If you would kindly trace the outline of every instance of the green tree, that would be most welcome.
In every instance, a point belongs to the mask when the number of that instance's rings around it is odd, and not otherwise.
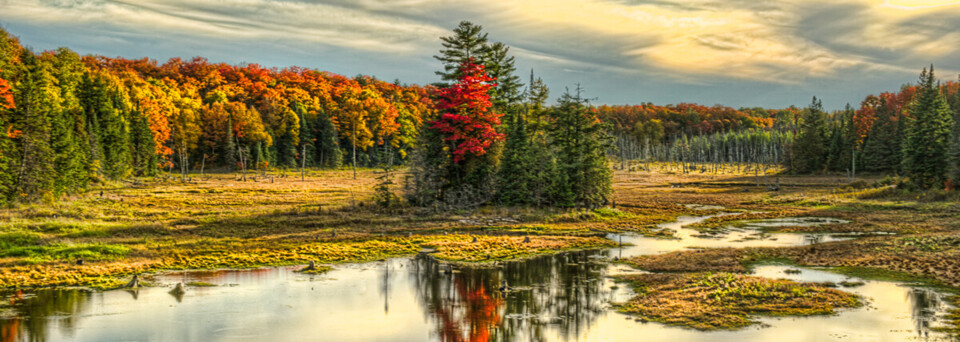
[[[608,164],[607,152],[612,146],[612,139],[608,134],[608,125],[601,123],[589,106],[589,101],[581,96],[582,91],[578,84],[574,93],[566,92],[559,98],[557,106],[549,112],[553,123],[550,129],[551,141],[557,150],[557,174],[553,189],[556,205],[568,207],[574,206],[591,208],[606,204],[612,189],[612,174]]]
[[[22,132],[18,138],[19,152],[16,176],[16,190],[19,200],[34,201],[40,199],[53,199],[57,173],[55,169],[55,156],[51,143],[51,117],[58,115],[61,110],[60,103],[60,90],[56,86],[57,81],[51,73],[48,66],[27,50],[23,50],[22,58],[25,78],[16,88],[15,99],[18,113],[14,116],[21,119],[13,121],[13,126]]]
[[[797,172],[802,173],[809,173],[823,171],[826,161],[827,154],[826,135],[826,120],[821,101],[814,97],[811,104],[804,111],[802,117],[802,123],[800,127],[800,131],[792,149],[793,162]]]
[[[900,151],[897,140],[897,118],[893,110],[885,97],[881,97],[880,102],[876,110],[876,118],[871,127],[870,132],[865,142],[863,154],[863,162],[864,170],[879,172],[895,172],[899,163],[899,157]]]
[[[509,47],[499,42],[489,45],[486,55],[481,59],[489,76],[496,79],[497,86],[492,89],[491,99],[494,103],[494,107],[500,111],[509,111],[513,105],[522,100],[523,96],[521,89],[523,85],[518,76],[514,74],[516,70],[514,57],[509,55]]]
[[[89,143],[86,138],[83,111],[78,96],[80,89],[84,67],[78,55],[67,49],[61,47],[54,55],[47,54],[42,57],[51,64],[51,71],[57,81],[57,86],[60,91],[60,110],[51,114],[51,143],[54,153],[54,168],[57,173],[54,192],[55,196],[79,192],[88,186],[89,178],[87,166]]]
[[[460,68],[462,64],[472,59],[479,61],[483,61],[488,52],[489,48],[487,44],[487,34],[482,32],[482,26],[474,24],[468,21],[461,21],[458,26],[453,30],[454,34],[446,37],[441,37],[443,49],[440,50],[440,54],[433,57],[443,63],[443,70],[435,73],[441,77],[444,82],[453,82],[459,80],[462,75]]]
[[[952,95],[951,107],[953,112],[954,126],[951,133],[950,162],[950,167],[948,176],[955,190],[960,183],[960,88]]]
[[[505,148],[499,172],[498,195],[500,201],[508,205],[529,204],[533,198],[533,188],[537,180],[535,172],[536,168],[534,156],[530,152],[532,140],[528,131],[528,126],[524,115],[517,115],[508,116]]]
[[[903,165],[904,173],[915,184],[924,189],[934,188],[943,186],[946,179],[951,130],[953,129],[953,114],[935,78],[932,64],[928,73],[925,68],[921,74],[917,97],[910,107],[910,123],[903,150]]]

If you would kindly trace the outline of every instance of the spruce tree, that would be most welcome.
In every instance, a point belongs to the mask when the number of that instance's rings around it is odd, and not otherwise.
[[[951,108],[953,112],[954,126],[951,135],[951,145],[949,154],[950,158],[950,165],[948,177],[951,181],[951,185],[955,190],[960,184],[960,88],[951,97]]]
[[[521,90],[522,84],[518,76],[514,74],[516,70],[514,57],[509,55],[509,47],[497,41],[488,47],[487,52],[482,61],[485,66],[489,76],[496,79],[497,86],[493,88],[491,96],[494,105],[497,110],[504,111],[510,110],[511,105],[518,103],[523,97]]]
[[[527,99],[525,106],[525,121],[527,122],[530,139],[528,155],[532,163],[531,170],[533,182],[529,187],[531,194],[530,203],[538,206],[549,203],[551,190],[556,173],[555,160],[549,141],[546,129],[546,116],[548,112],[544,107],[549,95],[549,90],[541,78],[534,78],[533,70],[531,70],[529,87],[526,93]]]
[[[132,148],[132,165],[134,174],[138,176],[151,176],[156,175],[158,168],[158,158],[156,152],[156,145],[146,117],[135,111],[131,113],[132,121],[130,129],[130,141]]]
[[[321,167],[332,168],[339,168],[343,162],[343,154],[340,148],[338,137],[338,133],[329,115],[324,112],[320,112],[317,116],[316,123],[312,126],[316,128],[315,132],[316,142],[316,152],[315,157]]]
[[[130,142],[130,132],[125,95],[118,85],[110,85],[106,101],[95,105],[102,107],[97,110],[99,117],[100,146],[102,147],[103,159],[102,170],[105,175],[111,179],[121,179],[129,176],[132,172],[132,146]]]
[[[911,120],[910,125],[903,149],[903,162],[904,174],[916,185],[924,189],[943,187],[946,177],[951,131],[953,127],[953,114],[935,79],[933,65],[928,72],[925,68],[920,77],[920,83],[916,100],[910,107]]]
[[[821,101],[814,97],[811,104],[804,111],[800,131],[792,149],[793,164],[796,168],[795,172],[804,173],[809,173],[823,171],[827,158],[827,149],[825,133],[826,123]]]
[[[508,205],[529,204],[533,197],[532,187],[536,181],[534,160],[530,152],[530,145],[531,141],[525,117],[518,114],[510,117],[511,121],[507,123],[507,135],[505,148],[499,172],[498,195],[500,201]]]
[[[572,95],[569,90],[560,97],[557,105],[550,113],[553,124],[550,128],[551,141],[557,149],[557,173],[553,188],[556,204],[560,206],[594,208],[607,203],[612,190],[612,174],[608,164],[607,152],[612,146],[612,139],[607,133],[609,127],[598,120],[595,113],[589,108],[589,101],[581,96],[582,91],[579,84]]]
[[[18,104],[16,117],[21,119],[13,121],[13,128],[22,131],[18,138],[19,152],[16,176],[16,192],[20,200],[33,201],[53,198],[57,173],[55,169],[55,156],[51,143],[51,117],[57,115],[61,109],[59,100],[60,92],[56,85],[56,80],[45,65],[29,51],[24,50],[22,57],[25,79],[20,85],[14,101]]]
[[[886,97],[881,97],[879,105],[876,110],[875,114],[876,118],[872,125],[864,145],[863,154],[863,160],[864,170],[878,172],[895,172],[899,163],[899,150],[897,146],[897,125],[895,113],[887,101]]]
[[[51,65],[51,72],[57,80],[57,86],[60,91],[60,110],[51,114],[51,145],[55,154],[54,163],[57,174],[54,193],[57,198],[61,195],[75,193],[85,189],[89,181],[89,176],[87,167],[89,143],[86,137],[83,110],[78,99],[84,66],[80,61],[80,57],[68,49],[60,48],[55,55],[43,55]]]

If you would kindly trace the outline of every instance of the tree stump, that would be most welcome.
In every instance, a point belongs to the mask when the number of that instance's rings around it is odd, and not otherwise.
[[[131,288],[135,289],[140,287],[140,282],[138,276],[139,275],[134,275],[132,279],[126,284],[122,287],[127,288]]]

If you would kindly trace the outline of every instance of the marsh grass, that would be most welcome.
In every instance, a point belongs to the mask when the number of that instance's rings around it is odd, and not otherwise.
[[[755,317],[759,315],[778,316],[804,316],[834,314],[837,309],[858,307],[863,304],[856,295],[829,288],[818,283],[799,283],[787,280],[777,280],[731,273],[688,273],[684,274],[645,274],[622,276],[621,280],[628,282],[636,289],[637,296],[618,307],[619,311],[638,316],[647,320],[701,330],[735,329],[758,323]]]

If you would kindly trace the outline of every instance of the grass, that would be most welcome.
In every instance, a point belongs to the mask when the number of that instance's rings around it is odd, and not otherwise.
[[[777,280],[732,273],[688,273],[684,274],[644,274],[624,276],[620,280],[631,283],[638,293],[636,297],[618,307],[619,311],[638,316],[643,320],[703,330],[736,329],[759,323],[755,318],[759,315],[778,316],[804,316],[834,314],[837,309],[862,306],[861,300],[855,295],[826,287],[822,284],[810,283],[799,283],[787,280]]]

